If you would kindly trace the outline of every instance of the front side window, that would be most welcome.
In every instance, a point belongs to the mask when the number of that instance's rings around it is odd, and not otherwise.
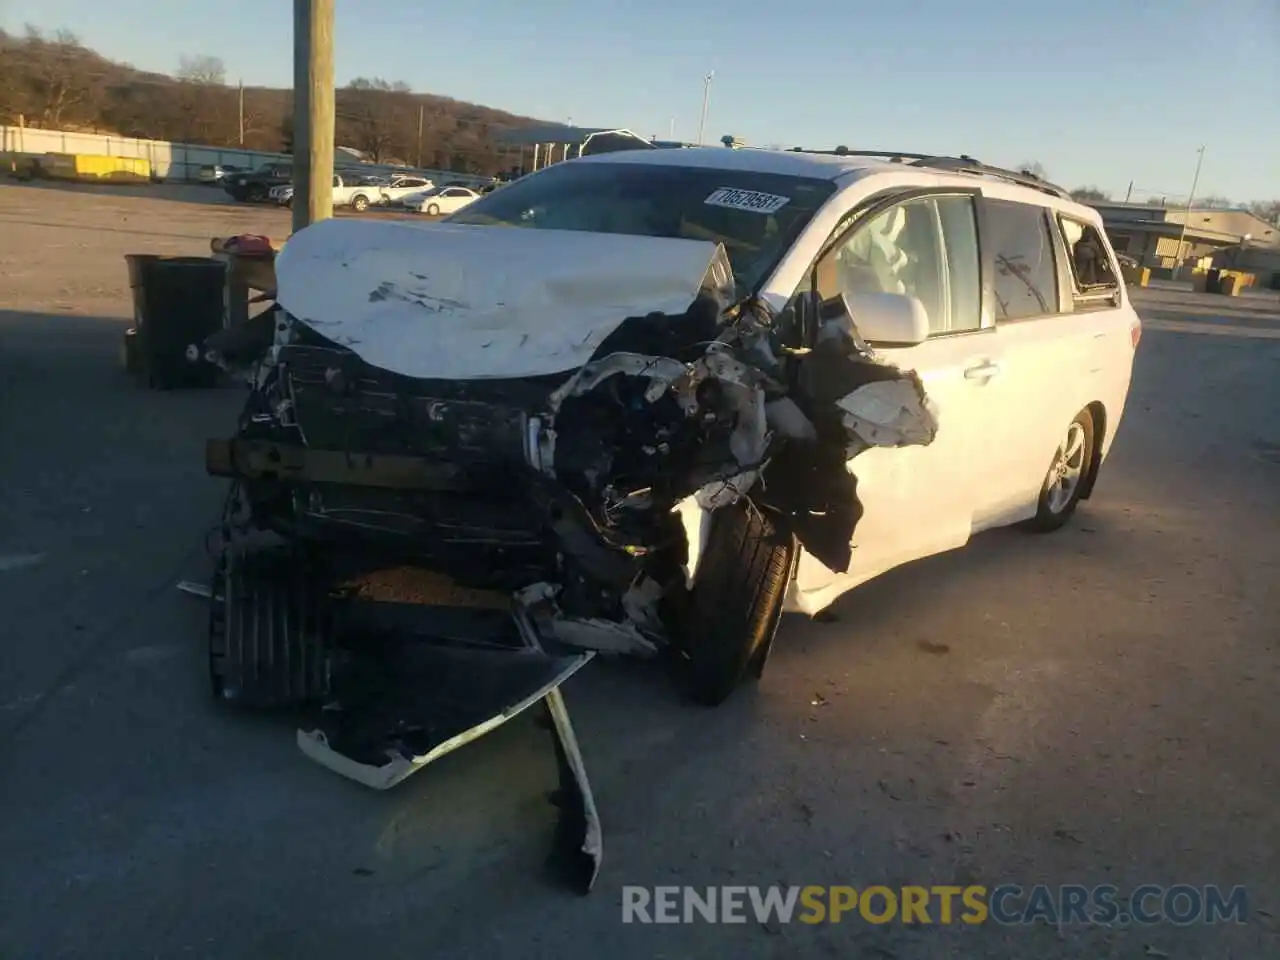
[[[596,163],[571,161],[554,165],[479,198],[450,218],[450,222],[706,240],[725,245],[740,296],[754,291],[819,208],[835,192],[835,184],[829,180],[757,172],[647,163]]]
[[[892,293],[913,297],[921,303],[929,320],[930,336],[978,330],[981,326],[981,276],[974,202],[969,196],[927,196],[905,201],[877,214],[855,227],[851,234],[819,264],[817,272],[818,291],[823,300],[839,294]]]
[[[1014,321],[1059,313],[1056,263],[1045,209],[1041,206],[988,198],[984,203],[986,212],[984,242],[992,251],[993,273],[994,314],[996,321]]]

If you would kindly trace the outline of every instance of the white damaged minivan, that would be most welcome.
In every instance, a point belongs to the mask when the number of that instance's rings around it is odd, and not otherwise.
[[[252,390],[235,436],[208,442],[208,472],[234,480],[229,509],[242,531],[271,533],[306,570],[307,590],[332,599],[352,567],[405,567],[447,580],[454,590],[513,603],[546,643],[581,651],[672,655],[695,700],[714,705],[764,666],[784,609],[816,614],[849,589],[900,564],[962,546],[978,531],[1007,524],[1054,531],[1089,497],[1121,423],[1140,328],[1097,213],[1040,179],[963,159],[834,151],[651,148],[572,159],[519,179],[439,223],[328,220],[299,231],[277,258],[277,305],[257,331],[230,331],[211,349],[252,364]],[[255,656],[281,662],[279,649],[246,653],[247,622],[269,614],[243,607],[225,614],[212,664],[217,685]],[[224,564],[216,594],[257,595],[251,564]],[[287,601],[299,624],[321,622],[308,600]]]

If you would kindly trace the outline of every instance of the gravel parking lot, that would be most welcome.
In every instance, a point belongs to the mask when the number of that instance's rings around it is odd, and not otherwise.
[[[296,749],[289,720],[226,716],[211,704],[204,673],[204,608],[172,584],[209,573],[203,543],[222,491],[203,471],[203,439],[229,430],[241,397],[236,390],[146,393],[123,377],[116,353],[131,310],[124,253],[204,254],[217,234],[288,234],[288,211],[229,203],[213,188],[60,188],[0,183],[0,851],[0,957],[278,958],[617,957],[1134,958],[1262,958],[1280,956],[1280,431],[1280,299],[1267,293],[1229,300],[1162,286],[1133,295],[1146,322],[1126,418],[1095,494],[1069,528],[1045,538],[998,530],[962,550],[897,570],[844,598],[833,622],[786,621],[764,681],[713,713],[683,704],[652,666],[594,663],[565,687],[604,821],[606,864],[592,895],[577,899],[548,883],[539,868],[550,838],[554,770],[546,733],[520,720],[381,795],[311,765]],[[625,926],[620,922],[623,884],[879,884],[1245,884],[1250,908],[1246,925],[872,925],[851,914],[841,925]]]

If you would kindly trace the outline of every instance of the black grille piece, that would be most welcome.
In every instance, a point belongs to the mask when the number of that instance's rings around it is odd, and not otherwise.
[[[331,622],[325,578],[316,576],[304,554],[288,548],[228,548],[216,565],[210,599],[209,668],[214,696],[221,701],[245,707],[264,709],[304,703],[324,698],[330,689]]]

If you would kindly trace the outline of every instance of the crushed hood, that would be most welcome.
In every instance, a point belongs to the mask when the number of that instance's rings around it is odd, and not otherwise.
[[[415,378],[460,380],[528,377],[574,371],[587,363],[603,341],[629,317],[685,311],[700,292],[711,292],[724,302],[733,286],[724,248],[708,241],[439,223],[425,224],[330,218],[292,236],[276,260],[277,300],[290,314],[325,337],[348,348],[373,366]]]

